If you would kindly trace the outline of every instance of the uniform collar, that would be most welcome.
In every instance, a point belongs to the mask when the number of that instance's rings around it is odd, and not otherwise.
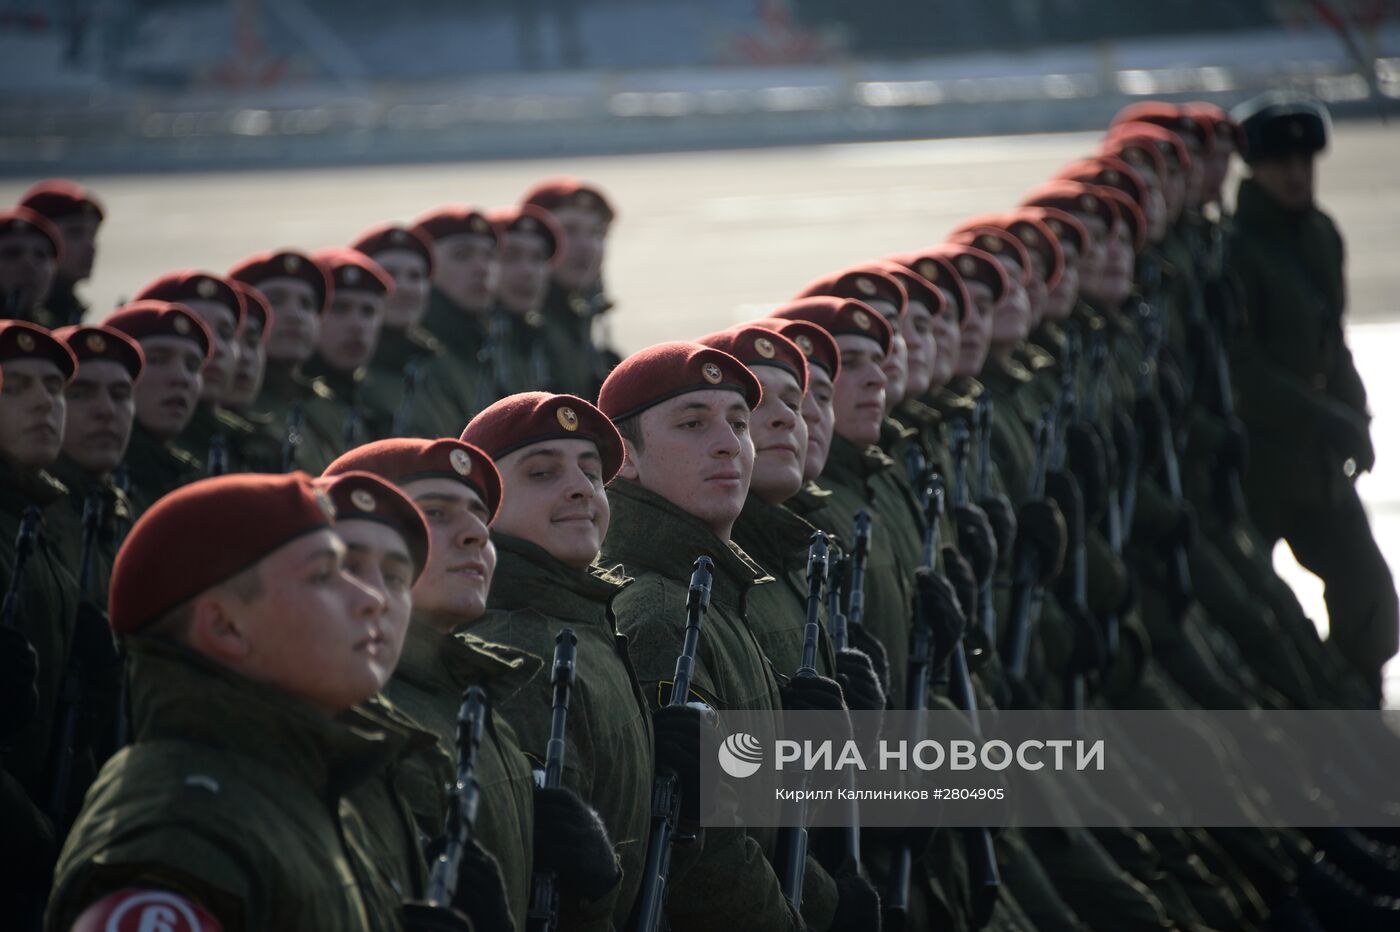
[[[487,609],[506,611],[534,609],[553,618],[582,623],[596,623],[613,597],[631,581],[619,572],[595,566],[582,569],[566,566],[536,544],[514,536],[493,532],[492,537],[498,556]]]
[[[836,478],[841,476],[854,477],[863,482],[872,476],[894,466],[894,461],[882,452],[879,447],[872,445],[861,448],[840,435],[834,435],[823,474]],[[882,434],[886,428],[882,424]]]
[[[459,693],[469,685],[479,685],[487,689],[493,701],[498,704],[517,692],[542,668],[543,662],[533,655],[462,632],[444,635],[425,622],[416,619],[410,622],[395,677],[425,691],[433,693]]]
[[[401,753],[409,737],[386,720],[371,720],[349,712],[339,719],[327,717],[289,694],[248,679],[183,646],[157,639],[133,638],[129,640],[132,715],[137,744],[152,741],[179,740],[227,751],[284,773],[322,796],[340,797]]]
[[[477,315],[458,306],[435,285],[431,291],[428,307],[422,319],[422,327],[445,346],[457,354],[473,359],[485,338],[485,330],[482,319]]]
[[[784,505],[772,505],[750,493],[734,529],[734,536],[746,546],[747,552],[773,573],[785,573],[805,567],[806,555],[811,539],[817,528]]]
[[[68,488],[50,473],[44,470],[30,471],[15,470],[6,460],[0,458],[0,511],[20,516],[29,505],[36,505],[42,510],[68,494]],[[4,545],[12,545],[11,541]]]
[[[1243,178],[1239,185],[1235,218],[1237,224],[1259,229],[1296,228],[1309,218],[1315,208],[1310,207],[1300,211],[1287,209],[1271,196],[1252,178]]]
[[[771,582],[772,578],[736,544],[721,542],[703,522],[656,494],[629,480],[617,479],[607,488],[613,519],[602,551],[605,562],[622,564],[630,575],[645,569],[683,584],[688,583],[698,556],[709,556],[714,562],[712,600],[738,607],[749,589],[756,584]]]

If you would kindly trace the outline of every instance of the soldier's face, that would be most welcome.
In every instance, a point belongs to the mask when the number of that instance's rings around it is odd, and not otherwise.
[[[154,336],[139,341],[147,360],[142,376],[135,390],[136,420],[148,431],[163,441],[177,437],[193,416],[202,388],[201,369],[205,361],[200,347],[191,340],[173,336]]]
[[[1006,253],[1000,253],[996,258],[1007,272],[1010,283],[1007,292],[993,310],[990,340],[993,347],[1000,348],[1012,345],[1026,337],[1030,329],[1032,316],[1029,296],[1024,284],[1024,271],[1019,262]]]
[[[435,242],[433,282],[455,304],[473,313],[484,313],[490,310],[499,275],[498,248],[494,237],[487,235],[462,234],[445,237]]]
[[[932,361],[930,376],[930,388],[940,387],[946,384],[953,376],[961,351],[961,334],[958,319],[958,297],[945,290],[944,293],[946,300],[944,309],[932,318],[932,334],[936,349]]]
[[[808,443],[807,425],[803,417],[803,393],[797,379],[788,371],[769,365],[757,365],[750,368],[763,386],[762,402],[751,412],[751,432],[755,453],[751,492],[771,504],[779,504],[794,495],[802,486]]]
[[[380,689],[389,680],[398,664],[412,611],[413,561],[403,537],[398,531],[377,521],[339,520],[336,524],[336,532],[347,545],[345,564],[347,571],[363,584],[384,599],[386,608],[380,627],[383,641],[374,660],[374,667]]]
[[[395,280],[395,288],[385,303],[384,326],[400,330],[414,325],[420,320],[427,307],[430,291],[430,283],[426,258],[411,250],[391,249],[376,254],[373,258]]]
[[[94,264],[96,248],[95,242],[100,222],[95,215],[77,214],[57,219],[54,223],[61,233],[64,247],[62,259],[58,267],[58,275],[66,281],[79,282],[90,278]]]
[[[932,377],[934,361],[938,349],[933,328],[933,315],[923,301],[910,299],[905,317],[900,321],[900,330],[907,348],[907,375],[905,391],[907,397],[919,397],[928,391]]]
[[[243,407],[253,403],[260,390],[266,367],[266,346],[262,338],[262,324],[258,318],[247,317],[236,338],[240,346],[238,363],[233,376],[231,390],[227,393],[225,404],[234,407]]]
[[[990,312],[994,305],[992,288],[981,281],[966,281],[971,303],[959,323],[960,341],[958,361],[954,375],[974,378],[982,369],[991,346],[992,316]]]
[[[343,372],[351,372],[368,363],[376,348],[384,318],[385,297],[362,290],[338,289],[321,321],[318,338],[318,353],[331,368]]]
[[[279,277],[266,280],[257,286],[269,303],[273,312],[272,326],[267,345],[267,355],[270,360],[286,363],[299,363],[310,359],[315,350],[319,331],[319,315],[321,310],[316,291],[307,281],[289,277]]]
[[[65,390],[66,412],[62,443],[63,453],[88,474],[99,477],[107,475],[121,462],[127,447],[135,412],[132,377],[122,364],[106,359],[92,359],[81,362],[74,379]]]
[[[1029,252],[1032,269],[1026,286],[1026,290],[1031,316],[1031,328],[1035,326],[1044,315],[1048,292],[1046,288],[1046,281],[1048,277],[1048,268],[1043,255],[1037,251]]]
[[[9,232],[0,237],[0,311],[5,318],[31,314],[43,305],[52,284],[56,267],[53,246],[47,239],[36,232]]]
[[[498,294],[501,304],[513,313],[521,316],[541,309],[546,296],[550,273],[549,248],[546,240],[541,236],[531,233],[511,232],[506,235],[501,249]]]
[[[602,460],[593,441],[586,439],[551,440],[525,446],[496,461],[507,489],[492,529],[532,542],[569,567],[582,568],[589,565],[600,550],[609,525],[610,509],[604,486]]]
[[[1078,218],[1085,224],[1088,238],[1080,263],[1080,289],[1084,296],[1092,300],[1100,301],[1105,300],[1105,269],[1108,263],[1108,227],[1102,219],[1096,216],[1087,214],[1077,214]]]
[[[444,478],[432,478],[414,481],[403,486],[403,490],[421,509],[428,521],[431,535],[430,561],[412,590],[415,611],[436,628],[447,631],[463,623],[477,619],[483,614],[496,562],[496,553],[489,537],[487,508],[475,490],[458,481]]]
[[[1079,270],[1080,259],[1078,250],[1069,240],[1062,240],[1061,245],[1064,258],[1064,267],[1062,276],[1054,289],[1047,295],[1045,317],[1052,321],[1062,321],[1068,318],[1077,299],[1080,285]]]
[[[905,397],[908,375],[908,348],[903,335],[897,307],[889,302],[876,300],[866,302],[885,317],[893,332],[889,350],[885,356],[882,366],[886,379],[885,402],[886,412],[893,410]]]
[[[646,410],[639,416],[643,448],[627,444],[627,462],[620,475],[636,482],[704,522],[722,540],[727,540],[749,492],[755,458],[753,439],[750,433],[751,412],[742,396],[728,390],[706,390],[683,394]]]
[[[1175,222],[1180,216],[1186,204],[1188,179],[1188,172],[1184,171],[1176,161],[1175,150],[1166,155],[1167,165],[1166,176],[1163,180],[1163,191],[1169,224]]]
[[[562,252],[553,270],[553,276],[565,289],[580,290],[590,287],[600,279],[605,251],[605,240],[609,225],[603,215],[595,211],[577,207],[560,207],[552,215],[564,233]]]
[[[803,480],[811,481],[820,476],[828,456],[835,426],[834,387],[831,379],[824,368],[810,365],[808,389],[803,399],[802,414],[808,433],[807,448],[803,471]]]
[[[1126,223],[1118,222],[1107,239],[1103,283],[1103,292],[1106,299],[1113,303],[1120,303],[1127,298],[1132,288],[1135,254],[1131,230]]]
[[[320,530],[291,541],[254,566],[261,580],[261,594],[248,601],[216,589],[195,600],[195,646],[249,678],[285,690],[326,714],[338,714],[373,695],[379,688],[380,656],[384,649],[385,599],[352,576],[345,568],[346,546],[339,536],[330,530]],[[221,633],[211,637],[210,615]]]
[[[58,367],[48,360],[35,358],[20,358],[6,361],[3,365],[3,384],[0,388],[0,454],[13,465],[24,470],[36,470],[49,466],[56,460],[61,446],[65,415],[64,378]]]
[[[1311,207],[1314,199],[1315,163],[1313,156],[1303,153],[1293,153],[1288,155],[1256,162],[1251,168],[1252,176],[1261,188],[1284,208],[1289,210],[1302,211]]]
[[[190,300],[183,303],[205,322],[213,337],[212,353],[201,373],[203,382],[201,400],[218,404],[223,403],[233,385],[234,374],[239,365],[242,349],[237,339],[237,316],[234,310],[218,302],[203,300]]]
[[[841,352],[841,370],[834,384],[835,433],[861,448],[879,440],[880,426],[886,410],[886,391],[887,379],[884,369],[885,352],[875,339],[849,334],[835,336]]]

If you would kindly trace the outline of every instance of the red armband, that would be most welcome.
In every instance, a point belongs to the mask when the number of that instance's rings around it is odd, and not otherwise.
[[[195,902],[180,894],[165,890],[139,889],[127,889],[109,894],[88,907],[74,923],[70,932],[222,932],[222,925]]]

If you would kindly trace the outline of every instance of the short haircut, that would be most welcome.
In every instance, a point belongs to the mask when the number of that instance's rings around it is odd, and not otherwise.
[[[624,441],[640,452],[643,448],[641,420],[641,414],[636,414],[614,423]]]
[[[150,625],[139,631],[139,635],[157,637],[182,643],[186,641],[194,619],[194,604],[204,593],[200,594],[178,606]],[[243,603],[249,603],[261,597],[265,589],[258,564],[255,564],[211,588],[228,591]]]

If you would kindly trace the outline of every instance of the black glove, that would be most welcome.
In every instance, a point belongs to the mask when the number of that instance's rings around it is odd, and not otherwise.
[[[960,607],[965,617],[980,617],[978,613],[979,584],[971,565],[958,551],[951,547],[944,547],[943,552],[945,575],[953,588]]]
[[[679,780],[682,804],[682,819],[692,824],[701,820],[703,813],[703,796],[700,784],[700,761],[705,753],[713,755],[718,742],[715,726],[702,710],[686,706],[665,706],[653,713],[653,731],[657,772],[673,772]]]
[[[967,559],[976,580],[980,581],[990,578],[996,569],[998,554],[998,542],[987,512],[979,506],[970,504],[954,508],[954,518],[956,522],[958,551]]]
[[[1091,614],[1068,606],[1067,611],[1074,626],[1073,646],[1069,662],[1071,674],[1085,674],[1101,670],[1106,666],[1108,660],[1106,643],[1099,623]]]
[[[1325,442],[1339,454],[1356,460],[1358,471],[1362,472],[1369,471],[1374,465],[1374,453],[1370,437],[1369,425],[1361,415],[1340,407],[1322,418],[1320,424]]]
[[[979,506],[984,510],[991,526],[997,544],[999,565],[1003,565],[1011,559],[1012,543],[1016,537],[1017,520],[1014,508],[1006,497],[1001,495],[987,496],[979,502]]]
[[[475,932],[477,927],[466,916],[454,909],[415,901],[402,904],[401,925],[405,932]],[[504,926],[501,932],[508,932]]]
[[[590,900],[598,900],[619,882],[621,874],[607,830],[596,812],[571,790],[561,788],[536,788],[534,796],[534,829],[533,842],[535,871],[552,871],[557,876],[560,889]]]
[[[882,918],[880,897],[876,889],[853,868],[849,867],[838,872],[835,877],[839,899],[836,911],[829,928],[829,932],[880,932]]]
[[[1062,470],[1049,470],[1046,476],[1046,497],[1053,502],[1058,509],[1064,521],[1066,536],[1066,549],[1072,551],[1082,543],[1086,526],[1084,504],[1079,484],[1074,475]]]
[[[1225,425],[1225,430],[1216,453],[1218,466],[1232,469],[1238,474],[1244,474],[1248,463],[1248,435],[1243,423],[1236,418],[1230,418]]]
[[[915,606],[923,623],[931,629],[933,642],[932,665],[936,677],[945,665],[963,636],[967,625],[966,618],[959,604],[952,585],[948,580],[927,568],[920,568],[916,573]]]
[[[459,923],[461,916],[471,921],[466,928],[484,932],[508,932],[515,926],[498,861],[475,839],[468,836],[461,855],[451,910],[418,903],[405,903],[405,910],[413,921],[407,927],[411,932],[443,930],[449,932],[463,928]],[[444,839],[439,838],[425,851],[430,869],[444,849]]]
[[[1066,432],[1067,465],[1078,483],[1083,503],[1084,519],[1087,525],[1095,526],[1107,507],[1108,487],[1107,463],[1103,445],[1096,430],[1090,424],[1078,423],[1069,426]]]
[[[82,664],[85,671],[111,670],[119,664],[120,660],[107,612],[87,598],[79,602],[74,631],[74,638],[71,650],[72,656]]]
[[[836,653],[837,679],[850,710],[863,712],[884,711],[886,703],[886,696],[870,657],[860,650],[849,648]]]
[[[792,676],[780,689],[783,710],[801,712],[812,711],[829,712],[848,711],[840,686],[836,681],[826,677],[817,676]]]
[[[862,624],[848,624],[848,647],[865,653],[870,660],[883,691],[888,694],[890,681],[888,653],[884,645]]]
[[[1029,548],[1036,556],[1040,583],[1045,584],[1057,577],[1063,567],[1067,544],[1067,534],[1064,517],[1054,502],[1048,499],[1037,499],[1026,502],[1022,507],[1019,517],[1019,530],[1016,540],[1016,549]]]
[[[37,654],[23,632],[11,627],[0,627],[0,740],[11,738],[19,734],[30,724],[37,709],[39,700],[37,688],[38,662]]]
[[[1140,474],[1150,474],[1161,463],[1163,455],[1162,440],[1169,421],[1167,413],[1160,399],[1153,394],[1146,394],[1137,399],[1134,406],[1134,419],[1136,423],[1136,431],[1141,440]]]

